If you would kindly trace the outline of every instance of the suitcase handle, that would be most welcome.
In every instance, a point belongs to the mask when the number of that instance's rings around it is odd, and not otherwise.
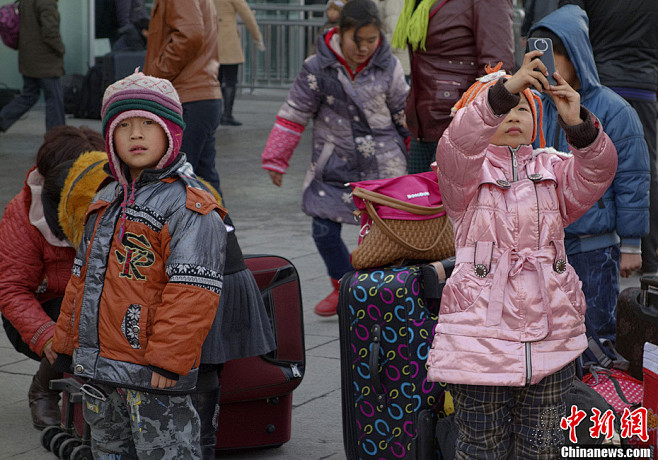
[[[381,326],[378,324],[374,324],[371,329],[372,339],[369,361],[370,378],[372,382],[372,387],[376,397],[377,408],[381,410],[385,409],[385,395],[383,391],[379,374],[379,361],[381,337]]]
[[[655,307],[658,303],[658,276],[644,276],[640,278],[641,288],[641,293],[639,301],[642,313],[651,321],[658,324],[658,308]]]

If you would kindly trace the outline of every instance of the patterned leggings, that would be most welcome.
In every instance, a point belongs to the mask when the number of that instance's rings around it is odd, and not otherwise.
[[[575,369],[572,363],[559,371],[546,377],[537,384],[519,387],[486,386],[458,384],[448,385],[454,399],[455,411],[455,418],[459,431],[456,446],[456,460],[490,460],[507,459],[512,451],[516,452],[514,459],[560,459],[560,448],[566,443],[560,424],[561,418],[566,415],[565,396],[573,385]]]

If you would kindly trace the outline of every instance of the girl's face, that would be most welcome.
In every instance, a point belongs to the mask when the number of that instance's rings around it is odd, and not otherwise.
[[[380,32],[378,28],[373,23],[360,28],[356,34],[354,33],[355,29],[354,27],[340,31],[342,53],[350,68],[355,68],[367,61],[376,49],[379,42]]]
[[[516,148],[524,144],[530,144],[534,130],[534,122],[528,101],[525,96],[521,95],[519,104],[510,111],[495,133],[491,138],[490,143],[494,145]]]

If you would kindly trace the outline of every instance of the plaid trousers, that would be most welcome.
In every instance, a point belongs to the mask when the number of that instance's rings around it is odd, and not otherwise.
[[[565,396],[572,387],[575,376],[575,366],[571,363],[559,371],[542,379],[539,383],[522,387],[484,386],[478,385],[452,384],[448,386],[454,399],[455,411],[455,419],[459,432],[456,445],[456,460],[494,460],[511,458],[518,459],[560,459],[560,449],[565,443],[565,438],[560,425],[561,418],[566,415]],[[516,455],[510,456],[513,451]]]

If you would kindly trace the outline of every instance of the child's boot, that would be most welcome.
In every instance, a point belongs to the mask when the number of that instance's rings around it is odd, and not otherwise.
[[[337,314],[337,307],[339,295],[339,285],[340,287],[339,280],[331,278],[331,282],[334,289],[327,297],[322,300],[316,305],[314,310],[317,315],[324,316],[332,316]]]
[[[54,391],[49,388],[49,381],[62,377],[62,373],[54,370],[47,359],[42,358],[39,368],[33,379],[28,392],[28,397],[31,414],[34,427],[41,430],[47,426],[54,425],[60,425],[61,419],[61,414],[59,406],[60,395],[59,391]]]

